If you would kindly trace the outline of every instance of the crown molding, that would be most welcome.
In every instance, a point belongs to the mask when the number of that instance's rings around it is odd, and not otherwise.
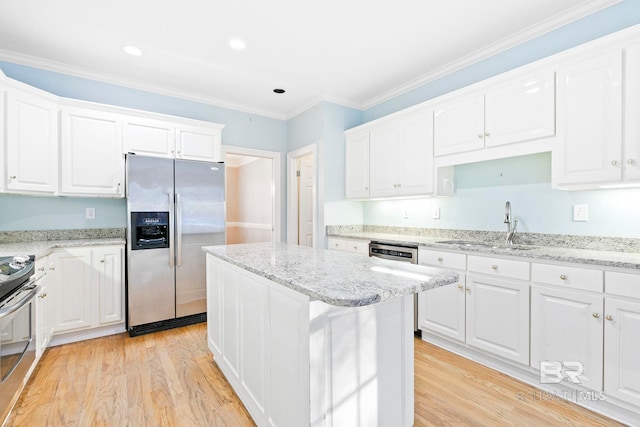
[[[319,95],[309,99],[308,101],[302,104],[297,108],[292,111],[286,115],[286,120],[289,120],[299,115],[323,102],[328,102],[346,107],[355,109],[361,111],[363,110],[363,105],[359,104],[340,98],[327,95]]]
[[[244,105],[231,103],[218,99],[175,89],[160,85],[153,85],[135,80],[122,78],[108,73],[104,73],[94,70],[65,64],[16,52],[0,49],[0,60],[45,70],[101,82],[153,93],[201,103],[209,105],[272,118],[280,120],[286,120],[287,115],[265,110],[257,109]]]
[[[361,108],[365,110],[372,107],[406,93],[493,56],[503,52],[566,25],[618,3],[623,0],[596,0],[573,8],[563,13],[551,17],[538,24],[525,29],[488,46],[470,55],[465,56],[407,82],[390,90],[386,91],[363,102]]]

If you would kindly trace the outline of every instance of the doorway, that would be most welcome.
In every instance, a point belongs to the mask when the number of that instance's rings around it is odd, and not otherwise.
[[[312,247],[318,246],[316,231],[318,218],[317,211],[317,160],[316,143],[287,154],[288,163],[288,243]]]
[[[226,244],[269,242],[280,241],[280,198],[279,194],[280,170],[280,153],[239,147],[223,146],[223,152],[226,174],[225,186],[226,192]]]

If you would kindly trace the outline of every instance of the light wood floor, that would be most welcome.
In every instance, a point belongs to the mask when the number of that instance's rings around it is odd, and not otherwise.
[[[7,423],[7,427],[68,426],[254,426],[253,422],[214,362],[206,346],[206,323],[132,338],[124,334],[49,348],[31,378]],[[415,426],[616,426],[621,425],[572,404],[540,398],[536,399],[536,390],[518,381],[416,339],[416,403]]]

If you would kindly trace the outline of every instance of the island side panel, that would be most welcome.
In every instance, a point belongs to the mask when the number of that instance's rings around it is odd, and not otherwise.
[[[363,307],[353,308],[332,306],[319,301],[313,301],[310,306],[311,422],[312,427],[371,426],[412,426],[414,421],[413,336],[412,319],[413,301],[412,294],[397,299]]]
[[[301,294],[207,254],[208,346],[221,370],[236,392],[258,426],[293,427],[309,425],[309,298]]]

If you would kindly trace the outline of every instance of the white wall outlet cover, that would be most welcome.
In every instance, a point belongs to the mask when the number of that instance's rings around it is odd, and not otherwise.
[[[86,208],[85,213],[85,218],[88,219],[92,220],[95,219],[95,208]]]
[[[432,213],[432,218],[435,219],[440,219],[440,208],[438,207],[434,207]]]
[[[588,205],[586,204],[575,204],[577,205],[573,205],[573,221],[588,221]]]
[[[408,219],[409,217],[409,215],[408,210],[404,209],[406,210],[403,210],[403,217],[404,219]]]

